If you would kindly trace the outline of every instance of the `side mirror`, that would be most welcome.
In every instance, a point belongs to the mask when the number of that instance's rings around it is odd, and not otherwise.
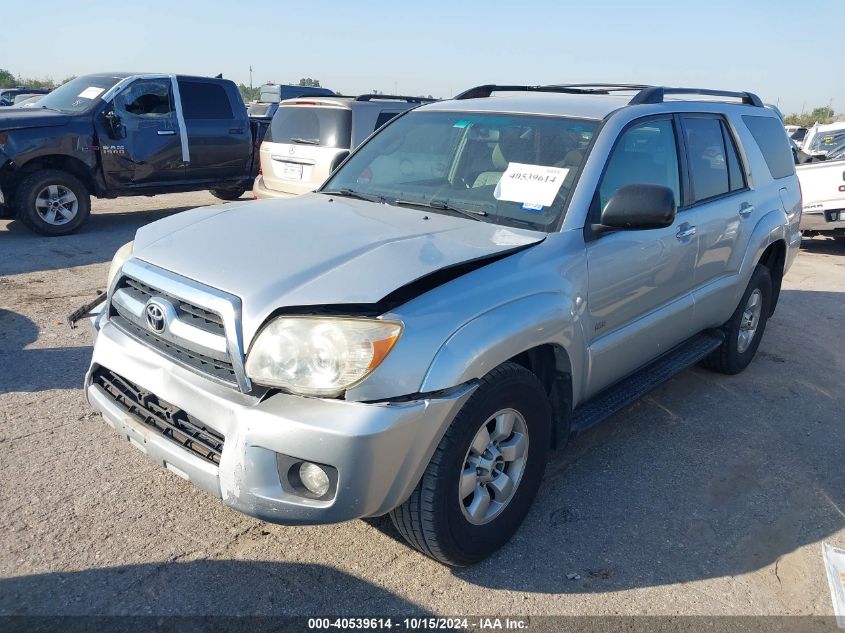
[[[108,126],[111,138],[116,139],[122,138],[123,134],[123,125],[122,127],[120,116],[112,110],[109,110],[103,114]]]
[[[601,214],[599,225],[592,226],[597,231],[618,229],[627,230],[638,230],[664,228],[672,225],[676,215],[676,205],[673,191],[668,187],[650,184],[632,184],[621,188],[611,197]]]

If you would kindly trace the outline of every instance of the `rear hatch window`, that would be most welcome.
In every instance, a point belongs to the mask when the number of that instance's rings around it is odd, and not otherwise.
[[[351,110],[319,106],[300,106],[295,105],[280,107],[274,116],[265,138],[265,142],[303,144],[348,149],[351,144]]]

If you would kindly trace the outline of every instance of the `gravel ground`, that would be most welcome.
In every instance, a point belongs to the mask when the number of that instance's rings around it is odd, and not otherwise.
[[[452,571],[403,546],[387,520],[355,521],[339,525],[295,528],[267,524],[236,513],[177,477],[153,465],[88,410],[80,387],[91,353],[89,332],[64,326],[64,317],[103,287],[110,257],[137,227],[183,209],[219,202],[207,193],[96,201],[91,222],[77,235],[55,239],[34,236],[16,222],[0,222],[0,614],[395,614],[415,611],[442,614],[634,614],[829,615],[833,611],[820,557],[822,541],[845,548],[845,435],[842,378],[845,373],[845,243],[810,239],[785,281],[779,310],[768,326],[757,360],[741,375],[727,378],[697,368],[685,372],[551,457],[545,483],[526,522],[513,541],[494,557],[472,568]]]

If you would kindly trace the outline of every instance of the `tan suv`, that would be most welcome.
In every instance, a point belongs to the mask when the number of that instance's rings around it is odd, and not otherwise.
[[[368,136],[399,114],[432,100],[418,97],[367,94],[356,97],[304,97],[282,101],[260,147],[260,171],[255,181],[253,191],[256,198],[285,198],[312,191],[324,182],[335,168]]]

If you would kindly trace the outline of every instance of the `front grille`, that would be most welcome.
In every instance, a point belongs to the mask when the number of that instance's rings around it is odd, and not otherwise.
[[[143,302],[155,296],[166,299],[172,303],[179,313],[180,318],[190,321],[192,325],[199,327],[213,333],[224,334],[224,324],[222,318],[216,314],[160,291],[129,277],[124,277],[119,287],[131,289],[130,292]]]
[[[215,465],[219,465],[224,443],[224,436],[206,426],[184,411],[168,403],[115,373],[103,367],[98,367],[93,375],[93,383],[101,387],[120,405],[142,421],[146,425],[155,429],[163,436]]]
[[[197,372],[214,378],[230,385],[237,385],[237,375],[229,353],[206,348],[194,341],[180,338],[167,331],[160,334],[152,331],[146,327],[142,315],[133,312],[113,300],[109,312],[110,320],[122,330],[171,359]],[[124,276],[116,286],[115,293],[119,292],[124,293],[143,306],[151,297],[158,297],[167,301],[175,308],[178,320],[192,327],[225,339],[225,325],[220,315],[147,285],[131,277]]]

